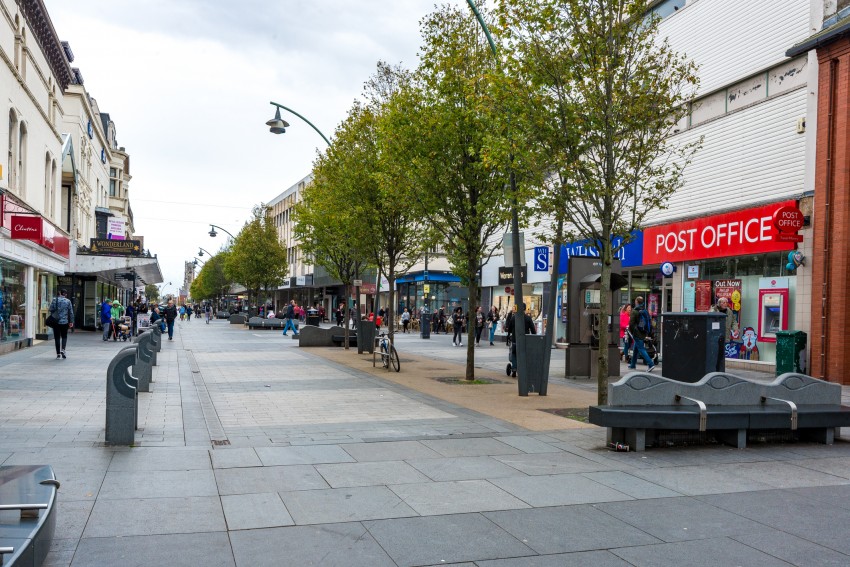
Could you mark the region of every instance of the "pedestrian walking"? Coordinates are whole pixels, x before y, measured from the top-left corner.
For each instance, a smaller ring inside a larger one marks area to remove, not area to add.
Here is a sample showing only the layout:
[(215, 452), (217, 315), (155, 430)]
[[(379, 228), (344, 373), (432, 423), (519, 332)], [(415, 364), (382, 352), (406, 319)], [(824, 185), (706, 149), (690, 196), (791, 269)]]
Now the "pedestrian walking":
[(211, 317), (212, 313), (212, 309), (211, 304), (207, 303), (204, 308), (205, 318), (206, 324), (209, 324), (210, 322)]
[(191, 305), (186, 305), (186, 318), (187, 322), (191, 322), (191, 319), (193, 311)]
[(74, 314), (73, 307), (70, 300), (67, 297), (67, 290), (61, 289), (58, 296), (52, 300), (49, 310), (49, 315), (54, 317), (57, 322), (54, 327), (54, 339), (57, 359), (66, 359), (66, 348), (68, 332), (68, 328), (73, 328)]
[(102, 304), (101, 309), (101, 322), (103, 330), (103, 341), (108, 341), (114, 330), (112, 323), (112, 308), (110, 299), (105, 299)]
[(482, 334), (485, 324), (485, 317), (483, 312), (482, 307), (479, 306), (476, 311), (474, 325), (475, 323), (475, 343), (476, 347), (480, 345), (481, 334)]
[(633, 338), (633, 349), (629, 366), (632, 370), (636, 369), (636, 365), (638, 356), (642, 357), (648, 366), (648, 372), (650, 372), (656, 367), (652, 359), (647, 352), (645, 346), (644, 341), (651, 332), (651, 319), (649, 313), (645, 308), (644, 303), (644, 299), (641, 295), (635, 298), (635, 303), (630, 316), (629, 331)]
[(404, 308), (404, 310), (401, 316), (401, 320), (403, 328), (403, 333), (408, 333), (408, 324), (409, 326), (411, 316), (408, 308)]
[(340, 302), (335, 314), (337, 326), (343, 327), (345, 319), (345, 302)]
[(494, 304), (490, 310), (487, 317), (489, 328), (489, 342), (490, 346), (494, 346), (494, 341), (496, 329), (499, 321), (499, 314), (498, 309)]
[(164, 316), (166, 321), (167, 329), (169, 340), (173, 340), (174, 326), (175, 321), (178, 316), (178, 311), (174, 303), (173, 299), (169, 299), (164, 311)]
[(620, 359), (628, 361), (630, 343), (627, 331), (629, 326), (631, 313), (631, 305), (627, 303), (620, 308), (620, 327), (619, 332), (622, 348)]
[(453, 334), (453, 346), (462, 346), (462, 337), (464, 317), (462, 307), (457, 307), (452, 314)]
[(297, 311), (297, 306), (295, 301), (293, 298), (287, 306), (285, 312), (285, 325), (282, 332), (283, 336), (287, 336), (287, 330), (292, 329), (294, 336), (298, 336), (297, 323), (296, 321), (298, 316)]

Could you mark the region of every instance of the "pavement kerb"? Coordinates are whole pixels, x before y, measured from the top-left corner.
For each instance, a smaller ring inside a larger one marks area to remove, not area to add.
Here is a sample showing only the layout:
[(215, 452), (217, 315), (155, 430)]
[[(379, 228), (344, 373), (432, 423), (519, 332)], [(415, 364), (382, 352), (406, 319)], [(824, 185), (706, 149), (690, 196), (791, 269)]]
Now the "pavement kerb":
[(345, 350), (339, 347), (309, 347), (300, 350), (351, 368), (477, 412), (508, 422), (533, 431), (546, 431), (597, 427), (592, 425), (561, 417), (540, 410), (547, 409), (582, 408), (596, 403), (596, 394), (549, 382), (546, 397), (531, 392), (528, 396), (519, 396), (516, 380), (476, 367), (476, 377), (499, 381), (492, 384), (456, 384), (439, 381), (435, 378), (449, 377), (464, 378), (466, 366), (443, 360), (434, 360), (419, 356), (407, 354), (401, 355), (401, 372), (388, 371), (378, 363), (373, 368), (371, 354), (358, 354), (356, 349)]

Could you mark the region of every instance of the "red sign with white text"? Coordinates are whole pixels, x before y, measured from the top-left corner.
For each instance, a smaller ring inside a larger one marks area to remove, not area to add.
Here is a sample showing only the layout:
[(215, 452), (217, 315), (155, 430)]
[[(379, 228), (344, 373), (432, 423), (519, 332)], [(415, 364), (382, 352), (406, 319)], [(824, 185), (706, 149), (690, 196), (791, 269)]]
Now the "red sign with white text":
[(783, 210), (797, 209), (795, 201), (787, 201), (764, 206), (644, 229), (643, 248), (643, 261), (645, 265), (661, 263), (744, 255), (794, 249), (794, 243), (778, 238), (779, 232), (775, 225), (774, 214)]
[(29, 240), (41, 244), (43, 237), (43, 224), (42, 217), (37, 215), (12, 215), (10, 228), (11, 232), (11, 238), (16, 239)]

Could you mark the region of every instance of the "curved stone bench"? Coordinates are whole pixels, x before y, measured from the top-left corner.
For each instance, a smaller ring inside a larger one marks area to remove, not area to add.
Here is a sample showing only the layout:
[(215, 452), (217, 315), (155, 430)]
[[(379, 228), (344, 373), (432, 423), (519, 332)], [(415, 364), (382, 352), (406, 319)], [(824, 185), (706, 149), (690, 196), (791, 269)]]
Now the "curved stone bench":
[(258, 317), (251, 317), (247, 324), (249, 329), (274, 329), (281, 330), (284, 328), (286, 320), (284, 319), (269, 319)]
[(235, 314), (229, 316), (229, 323), (232, 324), (245, 324), (247, 319), (245, 315)]
[(658, 440), (660, 432), (679, 431), (710, 432), (721, 441), (744, 449), (748, 432), (754, 430), (791, 431), (793, 436), (811, 439), (832, 445), (838, 427), (850, 426), (850, 407), (841, 406), (841, 386), (796, 373), (786, 373), (769, 382), (756, 382), (723, 372), (710, 373), (695, 383), (680, 382), (652, 374), (635, 372), (608, 386), (608, 405), (590, 407), (589, 422), (608, 427), (608, 443), (623, 443), (638, 451), (644, 450), (647, 440)]
[(0, 565), (9, 566), (18, 565), (35, 566), (43, 564), (50, 549), (54, 538), (57, 512), (57, 494), (59, 483), (51, 466), (45, 465), (0, 466), (0, 508), (6, 516), (6, 521), (0, 523)]
[[(300, 329), (299, 336), (299, 347), (311, 347), (340, 346), (344, 341), (343, 337), (345, 332), (344, 328), (336, 326), (325, 328), (316, 327), (311, 325), (305, 325)], [(356, 341), (356, 335), (353, 331), (349, 331), (350, 340)], [(356, 346), (356, 342), (352, 343)]]
[(137, 394), (138, 381), (131, 375), (130, 368), (135, 364), (138, 345), (133, 345), (119, 351), (111, 361), (107, 371), (105, 441), (110, 444), (129, 445), (134, 444), (134, 432), (137, 426), (138, 403)]

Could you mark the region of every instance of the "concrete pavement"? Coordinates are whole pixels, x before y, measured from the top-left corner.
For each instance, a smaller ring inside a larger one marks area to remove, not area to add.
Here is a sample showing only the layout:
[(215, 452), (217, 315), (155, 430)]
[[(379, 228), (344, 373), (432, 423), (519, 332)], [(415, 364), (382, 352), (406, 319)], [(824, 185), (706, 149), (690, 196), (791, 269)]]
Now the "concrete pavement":
[(595, 396), (596, 384), (563, 380), (555, 363), (548, 396), (517, 397), (515, 383), (503, 375), (508, 353), (504, 346), (476, 348), (477, 364), (492, 384), (464, 385), (449, 380), (461, 376), (465, 349), (455, 348), (444, 334), (425, 342), (414, 335), (398, 335), (402, 373), (387, 373), (355, 350), (299, 349), (296, 342), (273, 331), (249, 331), (218, 320), (207, 326), (199, 319), (179, 324), (174, 342), (164, 341), (150, 394), (140, 394), (140, 427), (135, 448), (103, 446), (105, 368), (121, 344), (102, 342), (96, 333), (74, 333), (69, 339), (68, 360), (56, 360), (51, 343), (0, 357), (0, 464), (51, 464), (62, 483), (56, 539), (48, 565), (332, 565), (347, 566), (456, 565), (473, 566), (652, 565), (844, 565), (850, 563), (850, 444), (755, 444), (743, 451), (721, 446), (664, 448), (637, 454), (606, 451), (604, 430), (547, 414), (543, 420), (533, 419), (543, 406), (579, 407)]

